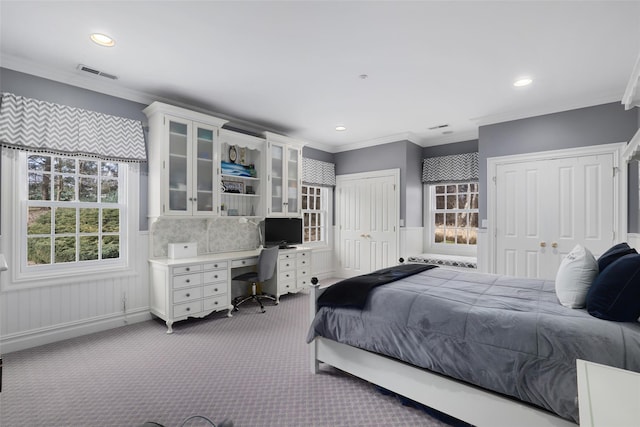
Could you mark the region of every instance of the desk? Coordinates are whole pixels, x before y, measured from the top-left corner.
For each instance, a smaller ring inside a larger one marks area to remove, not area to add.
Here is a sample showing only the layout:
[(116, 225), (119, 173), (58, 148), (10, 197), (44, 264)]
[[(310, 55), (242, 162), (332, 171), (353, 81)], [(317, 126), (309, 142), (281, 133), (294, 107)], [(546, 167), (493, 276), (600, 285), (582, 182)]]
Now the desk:
[[(154, 258), (149, 260), (150, 268), (150, 312), (165, 321), (168, 335), (173, 332), (172, 326), (174, 322), (193, 317), (201, 318), (214, 312), (227, 310), (227, 316), (232, 318), (232, 277), (241, 274), (239, 270), (256, 265), (260, 249), (212, 254), (188, 258), (177, 259), (165, 258)], [(298, 247), (291, 249), (280, 250), (275, 276), (263, 285), (263, 290), (276, 296), (278, 304), (280, 295), (292, 292), (297, 292), (309, 286), (311, 274), (311, 252), (308, 248)]]

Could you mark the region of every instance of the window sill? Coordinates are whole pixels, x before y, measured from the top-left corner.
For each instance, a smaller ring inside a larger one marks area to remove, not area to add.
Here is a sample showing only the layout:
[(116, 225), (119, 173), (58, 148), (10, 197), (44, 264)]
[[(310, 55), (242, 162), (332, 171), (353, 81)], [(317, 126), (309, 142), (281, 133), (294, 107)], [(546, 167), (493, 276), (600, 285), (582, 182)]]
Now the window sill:
[(3, 283), (0, 292), (8, 292), (29, 289), (72, 284), (90, 281), (116, 279), (136, 276), (139, 274), (133, 268), (118, 266), (118, 267), (84, 270), (51, 272), (31, 273), (19, 275), (11, 275), (11, 281), (9, 284)]

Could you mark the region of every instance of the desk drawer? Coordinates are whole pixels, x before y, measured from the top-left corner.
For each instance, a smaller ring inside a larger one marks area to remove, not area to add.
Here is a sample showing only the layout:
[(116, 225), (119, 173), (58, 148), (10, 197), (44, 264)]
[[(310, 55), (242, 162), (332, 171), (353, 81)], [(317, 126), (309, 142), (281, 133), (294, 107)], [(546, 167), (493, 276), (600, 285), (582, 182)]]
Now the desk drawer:
[(180, 303), (193, 300), (198, 299), (202, 297), (202, 287), (196, 287), (194, 288), (187, 288), (179, 290), (174, 291), (173, 296), (173, 300), (174, 304), (176, 303)]
[(172, 281), (174, 289), (183, 287), (200, 285), (202, 282), (202, 278), (200, 273), (195, 273), (193, 274), (187, 274), (178, 276), (174, 276)]
[(278, 286), (279, 293), (283, 293), (294, 292), (296, 289), (296, 284), (295, 280), (288, 280), (286, 281), (279, 281)]
[(205, 271), (203, 275), (204, 277), (203, 283), (211, 283), (221, 281), (226, 281), (228, 277), (228, 273), (226, 269), (224, 270)]
[(202, 310), (202, 300), (198, 300), (192, 302), (181, 304), (174, 305), (173, 310), (173, 316), (176, 317), (195, 315), (199, 314)]
[(204, 264), (203, 268), (205, 271), (210, 270), (227, 269), (228, 263), (227, 261), (218, 261), (220, 262), (215, 262)]
[(294, 259), (285, 259), (281, 258), (279, 261), (279, 271), (281, 271), (292, 270), (296, 268), (296, 260)]
[(226, 296), (217, 296), (219, 297), (208, 298), (204, 300), (204, 311), (214, 310), (218, 310), (227, 309), (228, 305), (226, 302)]
[(226, 293), (227, 291), (227, 284), (225, 281), (224, 283), (208, 285), (204, 286), (204, 295), (203, 295), (205, 298), (210, 297), (216, 295), (222, 295)]
[(310, 276), (303, 276), (297, 278), (297, 285), (298, 289), (305, 288), (309, 287), (311, 283)]
[(287, 271), (280, 271), (278, 275), (278, 280), (283, 282), (296, 279), (295, 278), (296, 274), (295, 270), (291, 270)]
[(258, 258), (256, 257), (253, 257), (249, 258), (235, 260), (232, 260), (231, 264), (231, 268), (235, 268), (247, 266), (252, 266), (257, 265)]
[(202, 265), (200, 264), (195, 264), (193, 265), (187, 265), (173, 268), (173, 274), (175, 275), (193, 273), (202, 271)]
[(310, 265), (310, 259), (306, 258), (298, 258), (296, 262), (296, 265), (298, 269), (303, 268)]

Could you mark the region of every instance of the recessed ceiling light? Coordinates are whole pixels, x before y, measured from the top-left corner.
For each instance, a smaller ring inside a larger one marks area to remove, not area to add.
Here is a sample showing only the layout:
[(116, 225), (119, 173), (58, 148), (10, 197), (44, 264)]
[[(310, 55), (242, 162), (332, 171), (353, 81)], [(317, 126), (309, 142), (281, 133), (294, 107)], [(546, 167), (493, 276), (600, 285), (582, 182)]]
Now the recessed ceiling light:
[(109, 36), (99, 33), (94, 33), (90, 35), (91, 40), (95, 43), (99, 45), (107, 47), (111, 47), (115, 45), (115, 40)]
[(531, 78), (527, 77), (523, 77), (516, 80), (513, 84), (516, 87), (521, 87), (526, 86), (531, 84), (533, 80)]
[(335, 130), (338, 131), (346, 131), (346, 127), (342, 125), (339, 125), (335, 127)]

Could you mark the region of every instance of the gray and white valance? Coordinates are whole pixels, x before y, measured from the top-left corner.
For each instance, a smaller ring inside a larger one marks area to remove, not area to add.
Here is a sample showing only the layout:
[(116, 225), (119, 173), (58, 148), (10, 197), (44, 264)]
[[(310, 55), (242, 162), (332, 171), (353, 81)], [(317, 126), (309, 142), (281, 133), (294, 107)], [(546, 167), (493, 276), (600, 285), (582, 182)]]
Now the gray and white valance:
[(452, 155), (423, 159), (423, 164), (422, 183), (434, 183), (457, 182), (478, 180), (478, 152)]
[(303, 183), (324, 186), (336, 186), (335, 169), (335, 164), (307, 158), (303, 158), (302, 170), (302, 179)]
[(97, 157), (107, 160), (133, 162), (146, 162), (146, 152), (141, 121), (134, 120), (19, 96), (9, 93), (3, 93), (0, 106), (0, 145), (7, 147), (25, 150)]

